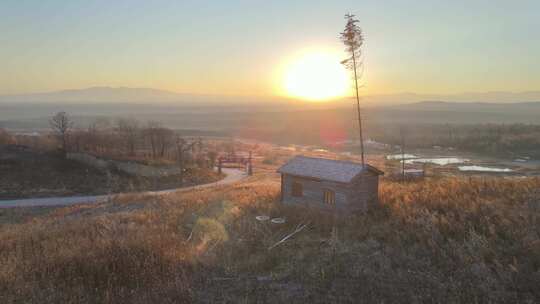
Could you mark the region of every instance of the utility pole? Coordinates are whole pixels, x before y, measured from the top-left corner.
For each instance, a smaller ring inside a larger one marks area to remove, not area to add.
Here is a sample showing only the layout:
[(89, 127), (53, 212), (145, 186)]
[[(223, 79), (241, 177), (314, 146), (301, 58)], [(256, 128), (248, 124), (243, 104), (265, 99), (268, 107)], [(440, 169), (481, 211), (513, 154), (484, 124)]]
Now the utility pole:
[(404, 128), (403, 125), (400, 129), (401, 143), (401, 155), (402, 173), (402, 182), (405, 181), (405, 143)]

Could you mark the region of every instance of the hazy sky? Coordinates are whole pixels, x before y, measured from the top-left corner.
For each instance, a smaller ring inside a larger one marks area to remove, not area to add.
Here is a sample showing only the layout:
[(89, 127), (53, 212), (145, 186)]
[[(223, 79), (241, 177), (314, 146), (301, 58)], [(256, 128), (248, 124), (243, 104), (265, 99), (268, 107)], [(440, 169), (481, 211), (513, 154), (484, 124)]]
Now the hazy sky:
[(517, 91), (540, 90), (540, 1), (496, 1), (427, 1), (307, 1), (110, 1), (84, 0), (47, 1), (1, 0), (0, 5), (0, 94), (10, 94), (101, 86), (151, 87), (181, 92), (199, 93), (273, 95), (279, 77), (277, 68), (291, 56), (304, 49), (342, 49), (338, 36), (344, 25), (343, 14), (349, 12), (356, 14), (366, 35), (366, 55), (365, 92), (369, 94), (406, 92), (447, 94), (468, 91)]

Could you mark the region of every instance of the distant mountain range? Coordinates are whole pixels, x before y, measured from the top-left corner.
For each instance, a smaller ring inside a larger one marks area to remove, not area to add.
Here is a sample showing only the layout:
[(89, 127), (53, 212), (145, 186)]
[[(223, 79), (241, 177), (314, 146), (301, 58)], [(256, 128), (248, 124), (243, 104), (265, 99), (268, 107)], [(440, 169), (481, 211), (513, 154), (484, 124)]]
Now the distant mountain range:
[[(349, 98), (323, 103), (304, 102), (285, 98), (265, 98), (257, 97), (181, 94), (161, 90), (142, 88), (119, 88), (96, 87), (80, 90), (71, 90), (39, 94), (0, 96), (0, 127), (15, 128), (48, 128), (48, 117), (59, 111), (65, 111), (77, 119), (79, 125), (84, 126), (97, 117), (134, 117), (144, 120), (158, 120), (171, 127), (204, 130), (242, 129), (254, 122), (260, 122), (260, 125), (281, 125), (286, 117), (287, 123), (302, 120), (309, 121), (315, 125), (326, 121), (354, 121), (354, 102)], [(455, 95), (436, 95), (402, 94), (367, 96), (363, 97), (364, 110), (363, 114), (368, 122), (385, 124), (400, 123), (426, 123), (431, 124), (450, 123), (461, 124), (490, 123), (521, 123), (540, 124), (540, 92), (509, 93), (498, 92), (496, 93), (471, 93)]]
[(526, 92), (475, 92), (455, 94), (425, 94), (405, 93), (382, 95), (374, 95), (366, 96), (362, 99), (369, 105), (396, 105), (414, 103), (429, 101), (436, 101), (454, 103), (512, 103), (535, 102), (540, 102), (540, 91), (528, 91)]
[(190, 102), (201, 100), (210, 101), (214, 98), (210, 96), (187, 94), (181, 94), (169, 91), (149, 88), (105, 87), (90, 87), (92, 88), (59, 91), (43, 93), (12, 95), (0, 95), (0, 102), (9, 103), (85, 103), (153, 103)]
[[(294, 104), (299, 102), (290, 99), (277, 97), (242, 96), (184, 94), (163, 90), (148, 88), (106, 87), (94, 87), (84, 89), (68, 90), (44, 93), (13, 95), (0, 95), (0, 103), (75, 103), (79, 104), (86, 103), (124, 103), (153, 104), (158, 103), (191, 106), (200, 106), (208, 104), (249, 104), (253, 105), (257, 103), (270, 104)], [(472, 102), (505, 103), (540, 102), (540, 91), (530, 91), (528, 92), (501, 92), (467, 93), (444, 95), (405, 93), (381, 95), (368, 95), (362, 97), (362, 102), (368, 106), (373, 106), (407, 104), (425, 101)], [(328, 106), (337, 106), (348, 103), (346, 98), (325, 104)], [(312, 107), (315, 103), (309, 103)]]
[(374, 120), (397, 123), (431, 123), (435, 124), (446, 123), (466, 124), (503, 123), (517, 123), (540, 124), (540, 102), (491, 103), (485, 102), (455, 102), (433, 101), (416, 102), (418, 103), (396, 105), (381, 107), (371, 108)]
[(408, 104), (403, 104), (387, 106), (383, 108), (404, 111), (420, 111), (424, 112), (429, 111), (458, 112), (471, 112), (494, 113), (526, 113), (529, 111), (535, 112), (540, 110), (540, 102), (523, 102), (505, 103), (483, 102), (458, 102), (436, 101), (424, 101)]

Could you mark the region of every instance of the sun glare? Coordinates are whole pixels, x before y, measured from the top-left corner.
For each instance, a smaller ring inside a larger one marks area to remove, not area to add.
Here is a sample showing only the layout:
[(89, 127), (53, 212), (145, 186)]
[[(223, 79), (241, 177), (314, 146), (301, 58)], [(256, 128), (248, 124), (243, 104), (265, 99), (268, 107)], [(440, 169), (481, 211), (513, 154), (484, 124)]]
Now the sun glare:
[(340, 63), (340, 57), (338, 53), (322, 52), (309, 52), (292, 60), (287, 66), (284, 71), (283, 84), (284, 89), (287, 95), (294, 98), (298, 98), (315, 101), (323, 101), (345, 96), (348, 92), (350, 87), (350, 80), (346, 69)]

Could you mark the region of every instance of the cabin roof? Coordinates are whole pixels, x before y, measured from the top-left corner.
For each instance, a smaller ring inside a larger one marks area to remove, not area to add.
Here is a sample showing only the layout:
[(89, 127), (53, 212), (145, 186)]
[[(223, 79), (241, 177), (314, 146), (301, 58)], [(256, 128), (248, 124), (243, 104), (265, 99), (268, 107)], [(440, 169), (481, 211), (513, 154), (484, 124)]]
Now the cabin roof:
[(279, 173), (287, 174), (304, 177), (314, 178), (318, 179), (345, 183), (349, 183), (355, 177), (366, 170), (368, 170), (378, 175), (384, 174), (383, 172), (370, 165), (363, 165), (355, 162), (312, 157), (300, 156), (296, 156), (278, 169)]

